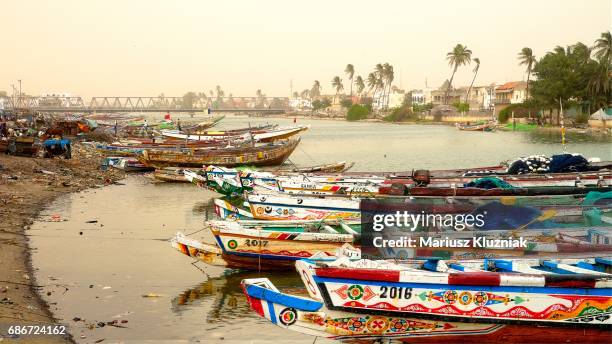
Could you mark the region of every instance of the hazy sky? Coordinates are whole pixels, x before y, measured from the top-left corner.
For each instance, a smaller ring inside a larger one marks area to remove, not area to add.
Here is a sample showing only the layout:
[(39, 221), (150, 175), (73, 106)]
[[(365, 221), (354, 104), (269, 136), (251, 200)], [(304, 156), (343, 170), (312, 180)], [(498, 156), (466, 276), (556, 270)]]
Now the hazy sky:
[[(128, 96), (181, 95), (187, 91), (206, 91), (220, 84), (227, 94), (252, 96), (259, 87), (269, 96), (289, 95), (290, 79), (296, 92), (310, 87), (315, 79), (320, 80), (324, 93), (332, 93), (330, 82), (335, 75), (340, 75), (348, 86), (343, 70), (348, 62), (355, 65), (357, 75), (366, 77), (376, 63), (391, 62), (396, 72), (395, 84), (407, 89), (424, 87), (426, 78), (430, 87), (440, 85), (451, 73), (444, 56), (457, 43), (466, 44), (482, 62), (477, 84), (522, 80), (524, 68), (517, 65), (517, 52), (524, 46), (531, 47), (538, 58), (557, 45), (566, 45), (581, 41), (589, 45), (611, 26), (611, 0), (511, 0), (345, 1), (280, 1), (252, 0), (241, 1), (63, 0), (3, 0), (0, 7), (0, 90), (9, 91), (11, 84), (22, 78), (24, 91), (33, 94), (48, 92), (68, 92), (85, 96)], [(472, 66), (460, 68), (455, 85), (470, 84)]]

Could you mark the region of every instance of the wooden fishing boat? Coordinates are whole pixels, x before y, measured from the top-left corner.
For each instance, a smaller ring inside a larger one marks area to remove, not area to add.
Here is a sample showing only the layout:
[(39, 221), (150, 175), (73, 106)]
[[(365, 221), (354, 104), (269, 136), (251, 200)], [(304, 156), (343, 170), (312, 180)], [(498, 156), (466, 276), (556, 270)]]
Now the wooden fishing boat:
[[(190, 149), (208, 148), (215, 147), (225, 147), (230, 142), (217, 140), (206, 141), (184, 142), (180, 141), (150, 142), (150, 140), (137, 141), (133, 139), (131, 140), (108, 144), (95, 144), (94, 146), (97, 151), (103, 154), (109, 155), (130, 156), (138, 156), (146, 149), (151, 149), (173, 151), (178, 151)], [(231, 142), (235, 146), (239, 146), (240, 142)]]
[(514, 260), (486, 259), (482, 261), (470, 262), (433, 260), (424, 262), (419, 268), (392, 262), (363, 260), (357, 261), (342, 260), (335, 263), (318, 264), (304, 261), (295, 264), (305, 284), (315, 284), (319, 289), (309, 290), (310, 296), (323, 301), (329, 309), (377, 315), (412, 316), (447, 321), (476, 321), (486, 323), (521, 323), (584, 327), (609, 328), (612, 323), (612, 275), (609, 274), (612, 260), (606, 257), (586, 259)]
[[(464, 259), (540, 257), (544, 259), (548, 258), (552, 255), (559, 257), (564, 256), (569, 257), (588, 254), (607, 255), (612, 255), (612, 229), (611, 225), (580, 227), (570, 227), (564, 223), (555, 228), (525, 229), (525, 225), (520, 225), (516, 228), (512, 229), (482, 231), (469, 229), (460, 231), (452, 229), (436, 228), (430, 228), (426, 231), (417, 231), (407, 234), (406, 229), (387, 227), (380, 237), (388, 242), (393, 241), (395, 247), (383, 246), (379, 248), (374, 245), (373, 238), (364, 238), (360, 241), (363, 257), (380, 259), (389, 257), (407, 259)], [(402, 244), (407, 237), (414, 241), (410, 246)]]
[(249, 208), (245, 206), (238, 206), (232, 203), (227, 200), (221, 199), (214, 199), (213, 202), (216, 215), (222, 219), (231, 220), (253, 220), (254, 218)]
[(157, 180), (166, 182), (185, 183), (191, 182), (186, 178), (184, 173), (184, 169), (179, 167), (168, 167), (160, 169), (156, 169), (153, 175), (153, 177)]
[(179, 233), (171, 240), (172, 246), (184, 254), (201, 260), (207, 264), (222, 266), (228, 268), (258, 270), (292, 270), (297, 259), (312, 257), (316, 253), (319, 260), (323, 259), (334, 260), (329, 257), (336, 257), (339, 249), (345, 257), (349, 251), (357, 257), (359, 252), (344, 245), (347, 243), (352, 243), (360, 225), (356, 223), (346, 223), (335, 221), (279, 221), (274, 223), (258, 221), (240, 221), (236, 222), (222, 221), (210, 221), (205, 224), (212, 233), (216, 241), (217, 245), (206, 244), (183, 235)]
[[(586, 195), (550, 195), (516, 196), (397, 196), (374, 197), (368, 198), (397, 203), (397, 209), (411, 213), (420, 213), (425, 210), (428, 214), (468, 214), (478, 210), (483, 211), (489, 208), (490, 213), (508, 214), (514, 207), (528, 207), (542, 211), (547, 210), (554, 211), (554, 217), (583, 216), (583, 202), (591, 195), (599, 195), (600, 203), (597, 207), (605, 210), (611, 208), (612, 190), (604, 193), (591, 192)], [(268, 220), (294, 220), (341, 219), (351, 221), (361, 219), (360, 203), (363, 198), (343, 195), (292, 195), (280, 193), (261, 194), (249, 193), (244, 195), (252, 215), (255, 219)], [(385, 209), (389, 210), (392, 205), (387, 204)]]
[(497, 125), (498, 124), (494, 121), (490, 121), (485, 123), (471, 124), (467, 124), (457, 123), (455, 124), (458, 129), (464, 131), (490, 131), (494, 130)]
[(345, 160), (340, 162), (302, 167), (285, 168), (281, 168), (273, 171), (274, 172), (281, 173), (342, 173), (347, 171), (354, 166), (354, 162), (347, 163)]
[(177, 151), (169, 151), (154, 149), (145, 149), (138, 158), (143, 163), (148, 166), (159, 168), (170, 166), (187, 167), (201, 167), (204, 165), (239, 166), (243, 165), (256, 166), (272, 166), (282, 164), (290, 155), (295, 149), (301, 140), (298, 138), (289, 140), (265, 144), (260, 146), (244, 147), (218, 147)]
[(237, 195), (247, 192), (266, 192), (270, 191), (294, 194), (327, 194), (372, 195), (378, 193), (378, 185), (385, 181), (385, 178), (373, 176), (360, 178), (355, 176), (351, 177), (339, 175), (313, 175), (301, 173), (270, 171), (237, 170), (214, 166), (207, 166), (205, 174), (201, 176), (199, 185), (210, 189), (225, 195)]
[(142, 163), (137, 159), (132, 157), (123, 157), (116, 163), (110, 166), (122, 170), (126, 172), (144, 172), (153, 171), (154, 168), (147, 166)]
[[(275, 325), (304, 334), (338, 340), (347, 343), (371, 343), (388, 341), (412, 343), (473, 343), (477, 344), (500, 343), (603, 343), (612, 341), (612, 333), (608, 328), (592, 327), (562, 327), (545, 325), (484, 323), (475, 319), (464, 322), (456, 320), (432, 320), (418, 316), (407, 316), (392, 314), (379, 315), (369, 314), (351, 310), (345, 311), (332, 310), (319, 300), (287, 294), (279, 291), (267, 278), (244, 279), (241, 284), (252, 310)], [(364, 299), (372, 297), (368, 291), (355, 287), (349, 291), (345, 291), (347, 297)], [(310, 279), (304, 282), (309, 293), (320, 288)]]
[(306, 195), (293, 197), (285, 194), (246, 194), (246, 199), (248, 202), (250, 210), (254, 218), (264, 220), (310, 220), (333, 219), (341, 219), (345, 221), (359, 221), (361, 217), (359, 207), (360, 199), (352, 197), (307, 197)]
[[(521, 195), (586, 193), (591, 190), (582, 187), (603, 187), (612, 184), (612, 172), (566, 173), (554, 175), (542, 175), (538, 174), (513, 176), (431, 178), (422, 179), (419, 174), (408, 178), (376, 176), (320, 175), (274, 171), (255, 171), (230, 169), (213, 166), (209, 166), (202, 185), (225, 195), (240, 194), (246, 191), (251, 192), (273, 191), (283, 193), (325, 195), (340, 194), (356, 196), (374, 196), (379, 194), (396, 195), (438, 196), (469, 195), (477, 196), (488, 195)], [(509, 190), (496, 190), (503, 187)]]
[(240, 138), (245, 139), (252, 140), (256, 142), (270, 142), (278, 140), (286, 139), (308, 129), (308, 126), (296, 126), (294, 127), (280, 128), (257, 130), (257, 129), (244, 132), (242, 131), (212, 131), (201, 134), (188, 134), (172, 131), (160, 131), (163, 136), (175, 139), (194, 141), (206, 141), (216, 139), (220, 139), (224, 140)]
[(418, 176), (389, 178), (382, 183), (380, 192), (384, 194), (390, 193), (392, 187), (396, 189), (403, 184), (408, 188), (415, 186), (423, 186), (439, 188), (473, 187), (488, 188), (493, 187), (497, 184), (504, 184), (510, 187), (560, 187), (583, 186), (597, 186), (601, 187), (612, 185), (612, 174), (609, 170), (599, 172), (585, 172), (542, 174), (506, 175), (498, 175), (486, 177), (478, 176), (464, 176), (440, 178), (419, 178)]
[(472, 196), (476, 197), (487, 196), (527, 196), (550, 195), (583, 195), (592, 192), (603, 192), (612, 191), (612, 186), (606, 187), (586, 187), (564, 186), (556, 186), (552, 187), (546, 186), (545, 187), (503, 188), (486, 189), (470, 187), (442, 188), (444, 187), (412, 187), (406, 189), (406, 194), (413, 196)]

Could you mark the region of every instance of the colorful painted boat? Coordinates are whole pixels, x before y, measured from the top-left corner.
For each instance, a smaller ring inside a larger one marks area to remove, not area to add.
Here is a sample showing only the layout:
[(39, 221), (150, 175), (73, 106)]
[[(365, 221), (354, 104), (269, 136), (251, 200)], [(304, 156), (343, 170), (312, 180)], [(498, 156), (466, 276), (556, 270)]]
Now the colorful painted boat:
[(154, 169), (141, 163), (138, 159), (131, 157), (123, 157), (116, 163), (110, 166), (122, 170), (126, 172), (146, 172), (153, 171)]
[(186, 167), (199, 167), (212, 164), (232, 167), (244, 165), (261, 166), (274, 166), (282, 164), (291, 154), (300, 142), (300, 138), (265, 144), (260, 146), (244, 147), (218, 147), (198, 149), (193, 149), (186, 151), (177, 151), (153, 150), (145, 149), (138, 158), (143, 163), (148, 166), (159, 168), (171, 166)]
[(310, 220), (333, 219), (341, 219), (345, 221), (359, 221), (361, 217), (359, 207), (360, 199), (351, 197), (318, 197), (294, 196), (283, 194), (247, 194), (246, 197), (252, 214), (255, 219), (268, 220)]
[(341, 173), (345, 172), (349, 170), (354, 166), (354, 162), (347, 163), (345, 160), (340, 162), (317, 165), (313, 166), (301, 167), (294, 166), (293, 168), (282, 168), (277, 170), (276, 172), (283, 173)]
[(306, 285), (316, 284), (317, 288), (307, 288), (312, 298), (323, 300), (328, 308), (341, 311), (405, 317), (413, 316), (444, 321), (477, 321), (487, 323), (521, 323), (609, 328), (612, 323), (612, 275), (608, 273), (612, 265), (612, 257), (586, 259), (532, 260), (508, 260), (488, 259), (474, 263), (457, 261), (448, 262), (437, 260), (426, 261), (420, 268), (384, 261), (362, 260), (358, 261), (340, 260), (334, 263), (320, 264), (302, 261), (295, 264)]
[(464, 131), (490, 131), (494, 130), (497, 125), (498, 124), (494, 121), (488, 121), (490, 122), (474, 124), (470, 125), (471, 124), (465, 124), (457, 123), (455, 124), (458, 129)]
[(179, 167), (167, 167), (160, 169), (156, 169), (153, 175), (153, 177), (157, 180), (165, 182), (178, 183), (188, 183), (191, 181), (186, 178), (184, 173), (184, 169)]
[[(270, 171), (239, 170), (209, 165), (206, 169), (205, 179), (200, 184), (225, 195), (238, 195), (246, 192), (254, 192), (258, 193), (272, 191), (293, 194), (330, 195), (339, 194), (357, 196), (375, 196), (379, 194), (395, 195), (442, 196), (469, 195), (474, 196), (497, 195), (580, 194), (595, 190), (587, 188), (606, 187), (612, 183), (612, 176), (611, 172), (589, 173), (569, 173), (553, 176), (536, 174), (516, 176), (435, 178), (427, 178), (426, 183), (416, 177), (405, 178), (376, 176), (315, 175)], [(499, 185), (504, 185), (501, 191)]]
[[(577, 328), (569, 327), (559, 327), (528, 324), (506, 324), (484, 323), (475, 320), (468, 322), (425, 319), (421, 317), (410, 317), (394, 315), (377, 315), (345, 311), (330, 310), (322, 301), (287, 294), (280, 291), (266, 278), (244, 279), (241, 284), (252, 310), (275, 325), (307, 335), (333, 339), (348, 343), (369, 343), (392, 342), (419, 343), (476, 343), (480, 344), (495, 343), (606, 343), (612, 341), (612, 333), (609, 329), (596, 327)], [(304, 284), (310, 293), (319, 287), (310, 280)], [(362, 299), (366, 293), (358, 289), (352, 289), (351, 298), (360, 295)]]
[(216, 215), (222, 219), (229, 220), (253, 220), (254, 218), (248, 206), (240, 206), (233, 203), (225, 199), (214, 199), (213, 202)]
[(569, 186), (538, 186), (534, 187), (523, 187), (497, 188), (487, 189), (472, 187), (457, 187), (453, 188), (435, 187), (413, 187), (405, 189), (406, 195), (417, 196), (469, 196), (473, 197), (492, 196), (534, 196), (557, 195), (584, 195), (590, 192), (605, 192), (612, 191), (612, 186), (601, 187)]
[(320, 259), (326, 257), (337, 257), (339, 249), (342, 253), (348, 250), (344, 244), (352, 244), (359, 229), (360, 224), (347, 224), (336, 221), (280, 221), (271, 223), (259, 221), (207, 221), (206, 226), (213, 235), (217, 244), (214, 248), (210, 248), (210, 244), (200, 244), (196, 240), (186, 237), (180, 233), (173, 238), (172, 245), (186, 255), (197, 258), (213, 265), (219, 265), (229, 268), (259, 270), (293, 270), (294, 262), (298, 259), (311, 257), (316, 254)]
[(245, 140), (251, 140), (257, 142), (272, 142), (278, 140), (286, 139), (298, 134), (299, 132), (308, 130), (309, 126), (293, 126), (293, 127), (266, 129), (261, 130), (255, 129), (251, 130), (229, 131), (212, 131), (194, 135), (190, 134), (186, 134), (174, 131), (161, 130), (161, 135), (168, 138), (192, 141), (225, 140), (228, 140), (241, 138)]

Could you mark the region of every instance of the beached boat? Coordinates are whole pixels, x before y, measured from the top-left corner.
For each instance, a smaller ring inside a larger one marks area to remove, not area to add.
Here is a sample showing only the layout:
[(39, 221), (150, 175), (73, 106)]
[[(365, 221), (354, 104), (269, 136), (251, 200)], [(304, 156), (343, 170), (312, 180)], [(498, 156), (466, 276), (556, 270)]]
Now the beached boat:
[[(244, 279), (241, 284), (252, 310), (275, 325), (307, 335), (333, 339), (348, 343), (372, 343), (390, 341), (420, 343), (525, 343), (561, 342), (570, 343), (603, 343), (612, 341), (612, 333), (608, 328), (596, 327), (562, 327), (524, 323), (510, 324), (489, 323), (481, 322), (476, 319), (469, 321), (429, 319), (419, 316), (408, 316), (392, 314), (380, 315), (351, 310), (347, 311), (332, 310), (320, 300), (287, 294), (279, 291), (267, 278)], [(374, 298), (371, 289), (361, 289), (359, 285), (352, 285), (338, 292), (353, 302)], [(310, 294), (317, 293), (319, 287), (308, 274), (304, 278), (306, 288)], [(385, 294), (389, 295), (392, 286), (388, 286)], [(403, 289), (401, 297), (408, 295)], [(396, 300), (398, 300), (398, 292), (395, 288)], [(509, 298), (504, 292), (502, 299)], [(483, 299), (479, 297), (477, 302), (482, 303)], [(474, 302), (473, 296), (469, 301)]]
[(246, 194), (246, 201), (248, 201), (249, 207), (252, 214), (255, 219), (266, 220), (310, 220), (333, 219), (340, 219), (346, 221), (359, 221), (361, 217), (360, 215), (359, 206), (360, 199), (352, 197), (326, 197), (320, 196), (314, 197), (300, 196), (296, 196), (280, 194)]
[(184, 169), (179, 167), (167, 167), (160, 169), (156, 169), (153, 176), (156, 180), (167, 182), (171, 182), (188, 183), (191, 181), (186, 178), (184, 173)]
[(233, 222), (229, 221), (209, 221), (205, 224), (215, 238), (217, 245), (205, 244), (178, 233), (171, 241), (173, 246), (186, 255), (197, 258), (211, 265), (219, 265), (229, 268), (259, 270), (292, 270), (296, 260), (310, 257), (317, 253), (324, 257), (336, 257), (338, 251), (346, 243), (352, 244), (360, 227), (358, 223), (345, 223), (337, 221), (282, 221), (278, 222), (246, 221)]
[(457, 123), (455, 124), (458, 129), (464, 131), (490, 131), (494, 130), (497, 125), (498, 124), (494, 121), (489, 121), (489, 122), (473, 124), (469, 124), (469, 122), (464, 124), (462, 123)]
[(373, 176), (369, 177), (363, 177), (335, 175), (313, 175), (302, 173), (271, 171), (239, 170), (215, 166), (207, 166), (205, 174), (201, 176), (199, 185), (208, 188), (225, 195), (239, 195), (245, 192), (266, 192), (270, 191), (294, 194), (319, 194), (372, 195), (378, 193), (378, 185), (385, 181), (385, 178)]
[(341, 173), (345, 172), (349, 170), (354, 166), (354, 162), (347, 163), (345, 160), (340, 162), (302, 167), (295, 166), (291, 168), (281, 168), (273, 171), (279, 173)]
[(319, 264), (303, 261), (295, 264), (306, 284), (315, 284), (319, 289), (309, 290), (311, 297), (322, 300), (329, 309), (377, 315), (410, 316), (441, 320), (462, 321), (477, 321), (487, 323), (521, 323), (609, 328), (612, 323), (612, 275), (608, 273), (612, 264), (610, 257), (586, 259), (515, 260), (487, 259), (473, 262), (432, 260), (426, 261), (418, 268), (388, 261), (373, 261), (367, 260), (353, 261), (342, 259), (333, 263)]
[(110, 166), (122, 170), (126, 172), (144, 172), (153, 171), (154, 168), (147, 166), (142, 163), (137, 159), (132, 157), (123, 157), (116, 163)]
[(258, 130), (256, 129), (244, 132), (242, 131), (230, 131), (226, 132), (222, 131), (215, 131), (205, 132), (201, 134), (189, 134), (173, 131), (162, 130), (161, 135), (169, 138), (192, 141), (205, 141), (217, 139), (224, 140), (240, 138), (257, 142), (270, 142), (289, 138), (299, 133), (299, 132), (307, 130), (310, 126), (293, 126), (295, 127), (278, 128)]
[(485, 177), (477, 176), (464, 176), (440, 178), (430, 178), (432, 177), (420, 178), (417, 176), (389, 178), (382, 183), (380, 193), (387, 194), (391, 191), (392, 187), (396, 189), (403, 184), (407, 189), (415, 186), (440, 188), (474, 187), (487, 189), (494, 188), (502, 188), (549, 187), (594, 186), (602, 187), (612, 185), (612, 174), (609, 170), (599, 172), (582, 172), (543, 174), (503, 175), (498, 175)]
[(257, 146), (237, 147), (217, 147), (175, 151), (171, 151), (152, 149), (145, 149), (138, 158), (143, 163), (148, 166), (159, 168), (170, 166), (187, 167), (202, 167), (203, 165), (238, 166), (244, 165), (255, 166), (273, 166), (282, 164), (290, 155), (295, 149), (299, 143), (300, 138), (275, 142)]
[[(541, 211), (549, 210), (553, 212), (554, 218), (572, 216), (582, 217), (586, 200), (594, 198), (598, 200), (595, 208), (610, 209), (612, 200), (612, 191), (602, 192), (592, 192), (585, 194), (518, 196), (398, 196), (373, 197), (368, 199), (384, 202), (396, 202), (397, 209), (417, 214), (425, 211), (429, 214), (467, 214), (479, 211), (488, 211), (491, 216), (495, 214), (510, 218), (526, 219), (528, 215), (538, 217)], [(251, 214), (255, 219), (268, 220), (305, 220), (328, 219), (342, 219), (346, 221), (355, 221), (361, 218), (360, 201), (365, 198), (337, 195), (292, 195), (280, 193), (260, 194), (250, 193), (245, 195)], [(388, 210), (392, 204), (371, 203), (377, 204)], [(499, 219), (494, 223), (501, 224), (503, 220)]]
[(531, 196), (554, 195), (583, 195), (592, 192), (603, 192), (612, 191), (612, 186), (605, 187), (563, 186), (543, 186), (539, 187), (520, 187), (496, 188), (486, 189), (474, 187), (452, 187), (448, 188), (440, 187), (412, 187), (405, 190), (405, 195), (418, 196), (471, 196), (475, 197), (488, 196)]
[(231, 220), (253, 220), (254, 218), (249, 208), (245, 204), (240, 205), (236, 205), (229, 201), (224, 199), (214, 199), (213, 202), (216, 215), (222, 219)]

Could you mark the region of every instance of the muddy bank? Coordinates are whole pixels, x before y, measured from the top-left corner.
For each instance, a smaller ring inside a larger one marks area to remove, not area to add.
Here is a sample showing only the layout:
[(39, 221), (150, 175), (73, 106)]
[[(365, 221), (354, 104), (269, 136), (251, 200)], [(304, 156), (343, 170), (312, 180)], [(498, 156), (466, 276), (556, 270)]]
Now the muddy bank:
[[(90, 188), (104, 186), (123, 178), (123, 172), (118, 170), (100, 171), (101, 156), (91, 148), (74, 143), (71, 160), (65, 160), (61, 158), (47, 159), (7, 156), (0, 154), (0, 339), (11, 342), (11, 338), (6, 336), (10, 325), (51, 325), (65, 322), (69, 319), (54, 319), (47, 306), (37, 293), (39, 288), (35, 280), (30, 260), (29, 243), (25, 231), (37, 217), (39, 212), (58, 196)], [(61, 336), (39, 335), (14, 338), (15, 342), (27, 339), (27, 343), (60, 343), (73, 342), (69, 335)]]

